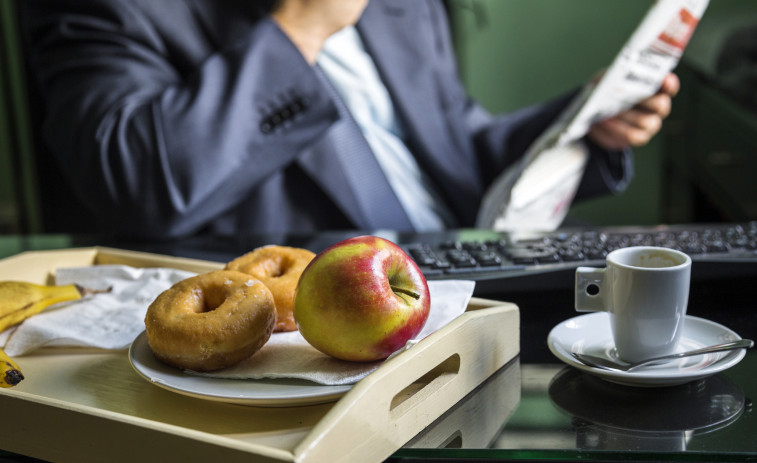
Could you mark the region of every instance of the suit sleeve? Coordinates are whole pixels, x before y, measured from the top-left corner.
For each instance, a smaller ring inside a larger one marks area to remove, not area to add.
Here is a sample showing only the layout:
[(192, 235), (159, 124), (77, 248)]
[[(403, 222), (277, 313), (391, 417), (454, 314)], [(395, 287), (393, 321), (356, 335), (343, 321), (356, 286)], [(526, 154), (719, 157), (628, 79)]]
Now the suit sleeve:
[[(301, 55), (274, 22), (263, 16), (234, 40), (212, 47), (196, 39), (204, 34), (200, 21), (190, 13), (171, 12), (172, 5), (186, 5), (177, 1), (153, 3), (157, 9), (165, 7), (173, 22), (186, 29), (185, 50), (178, 54), (164, 32), (132, 2), (51, 0), (29, 2), (27, 16), (31, 64), (46, 106), (45, 135), (51, 149), (75, 188), (109, 228), (129, 235), (176, 236), (194, 233), (244, 199), (269, 175), (290, 165), (303, 148), (321, 136), (338, 117), (336, 109)], [(202, 57), (189, 63), (193, 51)]]

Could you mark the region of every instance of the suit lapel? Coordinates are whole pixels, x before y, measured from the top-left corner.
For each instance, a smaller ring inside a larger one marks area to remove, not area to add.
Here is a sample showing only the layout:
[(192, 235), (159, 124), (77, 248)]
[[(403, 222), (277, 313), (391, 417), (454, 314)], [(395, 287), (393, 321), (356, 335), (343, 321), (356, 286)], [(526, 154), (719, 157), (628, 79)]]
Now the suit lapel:
[(345, 213), (358, 228), (367, 229), (389, 228), (396, 230), (412, 230), (413, 227), (407, 215), (392, 189), (361, 131), (337, 93), (321, 70), (316, 66), (316, 74), (329, 92), (339, 111), (341, 118), (332, 125), (327, 136), (323, 138), (311, 149), (298, 159), (299, 164)]

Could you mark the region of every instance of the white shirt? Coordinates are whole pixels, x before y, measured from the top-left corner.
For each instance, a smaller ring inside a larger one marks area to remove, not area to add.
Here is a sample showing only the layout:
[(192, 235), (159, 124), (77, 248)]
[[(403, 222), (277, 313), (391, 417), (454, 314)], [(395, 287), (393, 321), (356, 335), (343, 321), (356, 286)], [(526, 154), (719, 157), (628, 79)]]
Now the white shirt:
[(357, 30), (353, 27), (347, 27), (332, 36), (326, 41), (317, 61), (329, 80), (334, 86), (362, 131), (377, 160), (415, 229), (419, 231), (440, 230), (453, 223), (452, 215), (441, 200), (430, 181), (404, 143), (403, 134), (390, 96), (380, 77), (372, 58), (366, 51)]

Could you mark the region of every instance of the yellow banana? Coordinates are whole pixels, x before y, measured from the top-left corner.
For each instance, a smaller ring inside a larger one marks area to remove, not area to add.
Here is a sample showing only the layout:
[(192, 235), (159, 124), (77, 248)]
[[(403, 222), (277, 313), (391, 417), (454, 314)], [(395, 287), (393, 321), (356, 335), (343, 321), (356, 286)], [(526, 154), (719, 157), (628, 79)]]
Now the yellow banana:
[(18, 323), (31, 316), (40, 312), (51, 305), (61, 302), (78, 299), (85, 295), (106, 291), (90, 290), (74, 284), (56, 286), (50, 285), (42, 285), (25, 282), (13, 281), (2, 281), (0, 285), (0, 332), (13, 325)]
[(24, 379), (24, 377), (20, 369), (13, 359), (8, 356), (1, 348), (0, 350), (0, 387), (7, 388), (15, 386)]

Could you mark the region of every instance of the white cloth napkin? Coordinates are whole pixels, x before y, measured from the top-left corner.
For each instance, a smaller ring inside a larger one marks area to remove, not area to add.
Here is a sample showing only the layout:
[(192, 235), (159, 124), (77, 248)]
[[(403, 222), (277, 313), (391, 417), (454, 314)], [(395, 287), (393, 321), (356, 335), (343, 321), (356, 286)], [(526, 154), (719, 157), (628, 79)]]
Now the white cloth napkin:
[[(0, 344), (10, 356), (21, 356), (42, 347), (86, 347), (113, 350), (127, 349), (144, 328), (144, 318), (148, 305), (163, 291), (179, 281), (195, 274), (185, 271), (163, 268), (136, 268), (117, 265), (60, 268), (56, 273), (56, 284), (63, 285), (73, 283), (92, 289), (113, 288), (109, 293), (98, 294), (52, 306), (44, 312), (29, 318), (17, 327), (0, 334)], [(206, 374), (192, 373), (199, 375), (236, 379), (291, 378), (306, 379), (317, 383), (333, 385), (354, 383), (378, 367), (382, 362), (360, 363), (343, 361), (325, 355), (313, 347), (296, 331), (287, 333), (275, 333), (261, 350), (248, 359), (228, 369)], [(431, 297), (431, 310), (426, 324), (416, 339), (408, 342), (407, 348), (453, 320), (465, 311), (474, 289), (474, 282), (461, 280), (428, 281)]]
[[(262, 349), (249, 358), (234, 366), (223, 370), (207, 373), (191, 373), (201, 376), (240, 379), (287, 378), (303, 379), (326, 385), (338, 385), (355, 383), (380, 366), (383, 361), (365, 363), (351, 362), (336, 359), (320, 352), (309, 344), (298, 331), (283, 333), (274, 333)], [(405, 349), (409, 348), (423, 338), (446, 325), (464, 312), (472, 295), (475, 282), (464, 280), (428, 281), (431, 298), (431, 307), (428, 320), (417, 337), (406, 344)]]
[(117, 265), (59, 268), (56, 273), (56, 285), (75, 283), (87, 288), (100, 289), (112, 288), (110, 292), (88, 296), (78, 300), (61, 303), (50, 307), (43, 312), (27, 319), (17, 327), (6, 330), (0, 337), (0, 343), (8, 355), (15, 356), (23, 355), (42, 347), (54, 346), (87, 347), (116, 350), (128, 348), (138, 334), (144, 330), (144, 318), (148, 306), (160, 293), (178, 281), (190, 277), (193, 273), (174, 269), (156, 268), (136, 268)]

